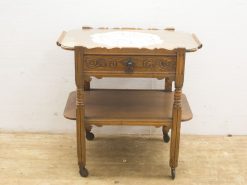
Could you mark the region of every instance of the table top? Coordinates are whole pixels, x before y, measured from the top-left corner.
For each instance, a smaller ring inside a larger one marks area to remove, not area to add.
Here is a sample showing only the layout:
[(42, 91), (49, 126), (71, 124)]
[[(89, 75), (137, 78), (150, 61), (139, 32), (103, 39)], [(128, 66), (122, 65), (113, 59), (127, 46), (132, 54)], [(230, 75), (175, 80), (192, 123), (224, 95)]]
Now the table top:
[(57, 44), (64, 49), (73, 50), (75, 46), (82, 46), (88, 49), (97, 48), (105, 48), (109, 49), (118, 48), (143, 48), (152, 50), (153, 49), (162, 49), (171, 50), (179, 48), (183, 48), (187, 51), (195, 51), (202, 47), (202, 45), (195, 35), (195, 34), (188, 33), (175, 31), (172, 29), (167, 30), (155, 29), (145, 29), (123, 28), (103, 28), (105, 29), (100, 28), (96, 29), (90, 28), (80, 29), (70, 30), (67, 32), (64, 31), (58, 39)]

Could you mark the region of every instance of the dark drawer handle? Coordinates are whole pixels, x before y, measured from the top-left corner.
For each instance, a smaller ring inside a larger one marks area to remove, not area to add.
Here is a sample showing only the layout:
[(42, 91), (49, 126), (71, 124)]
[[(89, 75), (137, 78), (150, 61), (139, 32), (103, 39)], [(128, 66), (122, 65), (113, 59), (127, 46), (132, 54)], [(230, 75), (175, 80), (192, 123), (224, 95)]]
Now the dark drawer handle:
[(129, 58), (125, 63), (124, 61), (125, 68), (126, 66), (125, 71), (127, 73), (133, 73), (134, 67), (134, 62)]

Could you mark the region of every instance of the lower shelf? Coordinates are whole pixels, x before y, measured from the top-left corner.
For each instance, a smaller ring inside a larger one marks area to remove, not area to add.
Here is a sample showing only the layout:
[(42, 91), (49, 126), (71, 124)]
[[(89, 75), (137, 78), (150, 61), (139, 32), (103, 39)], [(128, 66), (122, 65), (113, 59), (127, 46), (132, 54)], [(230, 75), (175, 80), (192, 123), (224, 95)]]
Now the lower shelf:
[[(172, 92), (166, 92), (159, 90), (111, 90), (93, 89), (89, 91), (85, 91), (85, 120), (87, 124), (102, 125), (153, 125), (155, 126), (166, 125), (172, 121), (172, 109), (173, 105), (174, 93)], [(64, 115), (66, 118), (74, 120), (76, 119), (76, 92), (71, 92), (70, 94), (65, 108)], [(192, 113), (186, 97), (183, 93), (182, 98), (182, 121), (187, 121), (192, 119)]]

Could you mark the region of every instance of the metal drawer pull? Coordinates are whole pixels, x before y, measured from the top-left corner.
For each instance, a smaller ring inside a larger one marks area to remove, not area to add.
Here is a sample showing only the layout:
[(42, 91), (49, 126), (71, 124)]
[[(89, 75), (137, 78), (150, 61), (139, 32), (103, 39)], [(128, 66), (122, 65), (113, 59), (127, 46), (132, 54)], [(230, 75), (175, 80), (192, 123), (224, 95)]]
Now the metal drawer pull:
[(128, 73), (133, 73), (134, 67), (134, 63), (131, 59), (130, 57), (125, 63), (124, 61), (124, 65), (126, 66), (125, 72)]

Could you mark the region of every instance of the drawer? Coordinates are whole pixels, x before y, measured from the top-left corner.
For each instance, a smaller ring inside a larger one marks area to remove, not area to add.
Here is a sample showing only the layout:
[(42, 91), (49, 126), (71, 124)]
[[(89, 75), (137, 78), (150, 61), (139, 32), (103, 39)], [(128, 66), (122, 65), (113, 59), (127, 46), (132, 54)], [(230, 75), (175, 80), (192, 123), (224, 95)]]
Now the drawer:
[(112, 75), (127, 76), (125, 75), (133, 76), (137, 75), (145, 77), (145, 75), (150, 76), (150, 72), (154, 77), (156, 73), (159, 77), (162, 74), (175, 74), (176, 68), (176, 56), (120, 56), (109, 56), (101, 55), (103, 56), (85, 55), (84, 58), (84, 72), (93, 75), (101, 74), (104, 76), (109, 76), (106, 74), (111, 73), (111, 77)]

